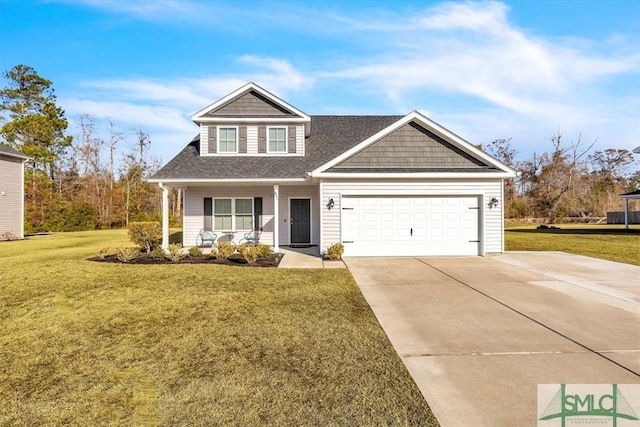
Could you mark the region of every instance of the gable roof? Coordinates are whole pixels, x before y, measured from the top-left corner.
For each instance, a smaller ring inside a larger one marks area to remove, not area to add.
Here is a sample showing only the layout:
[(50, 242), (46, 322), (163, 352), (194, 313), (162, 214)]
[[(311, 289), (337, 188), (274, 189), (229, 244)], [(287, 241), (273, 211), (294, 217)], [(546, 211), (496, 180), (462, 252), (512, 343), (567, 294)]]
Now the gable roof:
[(254, 83), (250, 82), (240, 88), (192, 115), (191, 119), (196, 123), (234, 120), (239, 121), (246, 120), (255, 122), (256, 118), (268, 121), (310, 121), (310, 117), (300, 110)]
[(0, 144), (0, 155), (2, 155), (10, 157), (19, 158), (24, 160), (28, 160), (30, 158), (19, 151), (12, 148), (6, 145), (2, 144)]
[[(458, 175), (462, 173), (490, 173), (503, 177), (515, 177), (517, 172), (471, 144), (462, 138), (416, 111), (414, 111), (386, 128), (381, 130), (350, 149), (313, 170), (310, 176), (323, 177), (333, 177), (349, 175), (355, 177), (383, 173), (388, 177), (390, 172), (402, 175), (410, 173), (417, 177), (439, 174), (444, 177)], [(404, 161), (396, 162), (387, 155), (398, 148), (402, 147)], [(405, 134), (394, 138), (397, 133)]]

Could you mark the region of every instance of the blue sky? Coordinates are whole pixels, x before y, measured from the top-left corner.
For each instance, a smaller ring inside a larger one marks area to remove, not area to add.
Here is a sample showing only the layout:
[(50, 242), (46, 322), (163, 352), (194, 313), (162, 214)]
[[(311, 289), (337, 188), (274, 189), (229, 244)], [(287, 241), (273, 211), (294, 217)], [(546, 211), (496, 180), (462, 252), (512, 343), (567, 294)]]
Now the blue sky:
[(53, 81), (60, 106), (64, 107), (74, 135), (79, 115), (90, 114), (101, 124), (111, 119), (122, 129), (141, 128), (151, 135), (151, 154), (165, 163), (198, 132), (190, 115), (251, 80), (309, 114), (405, 114), (417, 109), (474, 144), (486, 144), (497, 138), (512, 138), (520, 160), (550, 148), (550, 136), (559, 131), (567, 141), (576, 140), (581, 132), (584, 143), (596, 142), (595, 149), (616, 148), (632, 149), (640, 145), (640, 1), (581, 1), (429, 2), (394, 1), (224, 2), (177, 0), (153, 1), (52, 1), (0, 0), (0, 70), (5, 71), (20, 63), (32, 66), (40, 75)]

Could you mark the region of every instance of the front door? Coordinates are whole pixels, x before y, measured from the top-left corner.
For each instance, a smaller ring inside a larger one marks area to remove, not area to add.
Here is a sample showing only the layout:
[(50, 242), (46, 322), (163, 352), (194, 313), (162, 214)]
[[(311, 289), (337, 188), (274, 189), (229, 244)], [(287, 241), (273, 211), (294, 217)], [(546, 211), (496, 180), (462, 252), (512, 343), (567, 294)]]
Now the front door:
[(290, 199), (290, 244), (307, 244), (311, 243), (310, 237), (311, 231), (310, 208), (310, 199)]

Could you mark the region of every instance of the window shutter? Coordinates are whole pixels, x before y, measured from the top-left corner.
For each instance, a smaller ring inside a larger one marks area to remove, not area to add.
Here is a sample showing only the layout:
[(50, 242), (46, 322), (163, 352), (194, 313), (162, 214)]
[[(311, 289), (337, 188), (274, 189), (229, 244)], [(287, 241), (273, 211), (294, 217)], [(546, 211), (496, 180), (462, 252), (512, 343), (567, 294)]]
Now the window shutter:
[(208, 197), (209, 198), (204, 198), (204, 222), (203, 224), (205, 229), (212, 230), (212, 217), (213, 213), (212, 204), (212, 198)]
[(296, 153), (296, 126), (289, 126), (288, 129), (288, 153)]
[(262, 204), (263, 200), (262, 197), (257, 197), (255, 198), (254, 199), (254, 230), (262, 231)]
[(258, 153), (265, 153), (267, 152), (266, 147), (266, 128), (265, 126), (262, 126), (258, 127)]
[(217, 145), (216, 141), (217, 133), (217, 127), (215, 126), (209, 126), (208, 129), (208, 152), (211, 153), (216, 153), (217, 151)]
[(247, 153), (247, 127), (245, 126), (240, 126), (239, 129), (239, 153)]

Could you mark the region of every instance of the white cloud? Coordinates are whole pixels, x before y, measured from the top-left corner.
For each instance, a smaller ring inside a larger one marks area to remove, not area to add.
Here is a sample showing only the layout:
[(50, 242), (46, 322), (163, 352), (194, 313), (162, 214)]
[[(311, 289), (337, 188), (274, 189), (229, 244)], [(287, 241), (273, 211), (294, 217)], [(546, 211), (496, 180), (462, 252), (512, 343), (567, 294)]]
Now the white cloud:
[[(428, 109), (437, 112), (444, 107), (441, 117), (454, 117), (446, 105), (430, 103), (433, 97), (469, 100), (453, 123), (442, 123), (455, 130), (458, 125), (470, 135), (492, 135), (530, 141), (543, 135), (545, 142), (559, 126), (611, 144), (619, 142), (632, 149), (640, 138), (637, 114), (629, 113), (640, 109), (640, 95), (630, 87), (624, 99), (612, 97), (608, 84), (611, 80), (640, 75), (640, 52), (622, 35), (599, 41), (565, 37), (553, 39), (526, 31), (509, 21), (509, 6), (499, 2), (442, 3), (419, 11), (365, 10), (351, 15), (300, 8), (273, 7), (286, 10), (287, 19), (277, 20), (278, 25), (300, 32), (315, 33), (317, 38), (341, 37), (344, 50), (334, 56), (316, 52), (311, 45), (295, 64), (285, 51), (279, 56), (240, 54), (235, 60), (243, 71), (167, 79), (117, 79), (85, 82), (86, 97), (72, 100), (75, 111), (132, 121), (172, 134), (184, 132), (189, 139), (194, 127), (187, 117), (249, 81), (253, 81), (285, 99), (304, 92), (315, 104), (297, 106), (311, 113), (337, 113), (343, 111), (386, 114), (391, 107), (397, 111)], [(108, 3), (113, 10), (152, 19), (165, 2), (146, 2), (136, 5)], [(269, 8), (257, 7), (255, 11), (238, 11), (247, 19), (244, 25), (266, 25), (276, 21), (275, 10), (268, 19)], [(167, 2), (178, 20), (200, 7), (210, 7), (209, 3), (177, 2)], [(372, 101), (368, 105), (358, 104), (350, 98), (368, 98)], [(236, 6), (226, 4), (227, 12)]]

